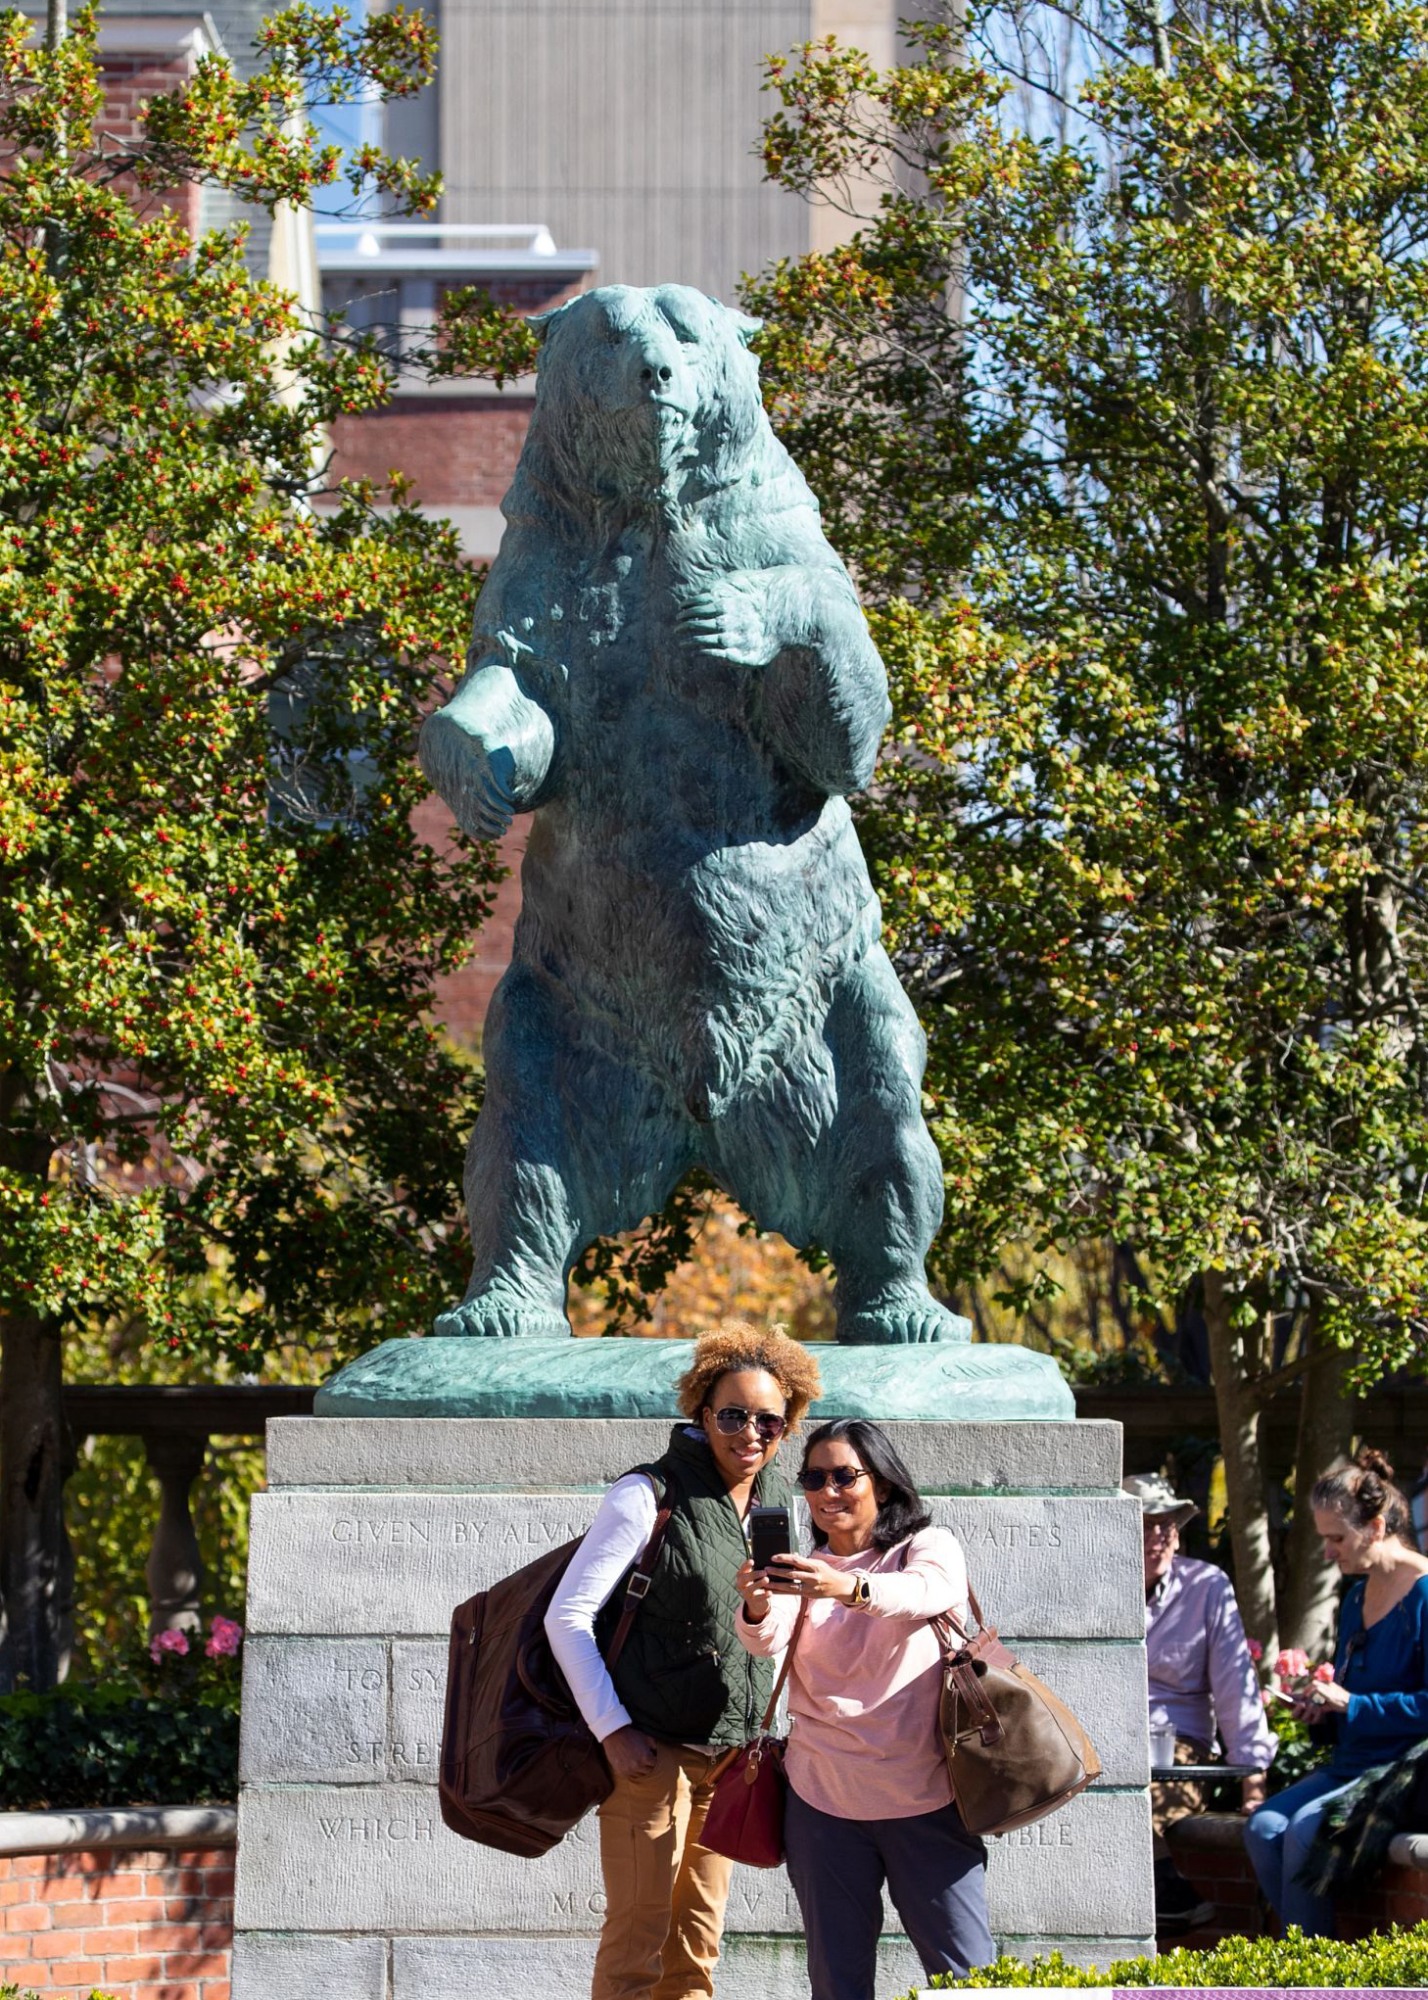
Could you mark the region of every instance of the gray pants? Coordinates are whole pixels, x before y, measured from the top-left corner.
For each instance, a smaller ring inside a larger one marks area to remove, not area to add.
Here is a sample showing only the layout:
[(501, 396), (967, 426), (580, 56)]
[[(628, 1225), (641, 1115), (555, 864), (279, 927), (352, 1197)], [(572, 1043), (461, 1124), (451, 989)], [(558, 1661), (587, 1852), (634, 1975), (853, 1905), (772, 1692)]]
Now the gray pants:
[(825, 1814), (808, 1805), (789, 1789), (785, 1831), (788, 1871), (798, 1898), (806, 1932), (812, 2000), (875, 2000), (877, 1943), (882, 1926), (884, 1884), (929, 1977), (943, 1970), (961, 1976), (997, 1956), (988, 1925), (985, 1885), (986, 1852), (983, 1840), (966, 1832), (954, 1805), (913, 1817), (852, 1821)]

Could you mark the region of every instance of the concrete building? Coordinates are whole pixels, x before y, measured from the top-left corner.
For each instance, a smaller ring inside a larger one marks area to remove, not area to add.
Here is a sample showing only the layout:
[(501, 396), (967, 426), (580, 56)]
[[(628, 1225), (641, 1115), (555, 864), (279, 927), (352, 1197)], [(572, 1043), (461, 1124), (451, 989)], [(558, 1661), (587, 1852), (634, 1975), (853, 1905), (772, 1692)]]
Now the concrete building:
[(446, 185), (443, 221), (497, 225), (528, 217), (546, 224), (557, 243), (598, 245), (601, 283), (686, 282), (730, 302), (744, 273), (838, 240), (843, 218), (766, 185), (757, 151), (762, 122), (774, 106), (762, 88), (765, 57), (829, 35), (862, 49), (883, 67), (895, 57), (896, 0), (427, 0), (442, 36), (438, 83), (422, 97), (386, 111), (386, 144), (442, 170)]

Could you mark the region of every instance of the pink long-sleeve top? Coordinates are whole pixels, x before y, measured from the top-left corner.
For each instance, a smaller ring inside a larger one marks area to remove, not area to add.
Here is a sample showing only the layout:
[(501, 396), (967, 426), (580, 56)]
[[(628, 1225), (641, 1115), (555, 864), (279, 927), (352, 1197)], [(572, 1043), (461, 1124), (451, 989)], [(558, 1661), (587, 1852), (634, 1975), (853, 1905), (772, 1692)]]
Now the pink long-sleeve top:
[[(788, 1694), (791, 1724), (786, 1766), (789, 1783), (800, 1798), (820, 1812), (855, 1820), (910, 1817), (941, 1809), (953, 1799), (938, 1727), (942, 1651), (929, 1620), (950, 1610), (965, 1622), (968, 1615), (966, 1565), (959, 1543), (949, 1531), (929, 1526), (896, 1549), (838, 1557), (821, 1548), (817, 1554), (833, 1568), (867, 1575), (872, 1602), (865, 1610), (828, 1599), (812, 1600), (789, 1673)], [(742, 1613), (734, 1626), (744, 1647), (757, 1657), (781, 1653), (788, 1644), (798, 1612), (798, 1599), (777, 1594), (766, 1617), (755, 1625)]]

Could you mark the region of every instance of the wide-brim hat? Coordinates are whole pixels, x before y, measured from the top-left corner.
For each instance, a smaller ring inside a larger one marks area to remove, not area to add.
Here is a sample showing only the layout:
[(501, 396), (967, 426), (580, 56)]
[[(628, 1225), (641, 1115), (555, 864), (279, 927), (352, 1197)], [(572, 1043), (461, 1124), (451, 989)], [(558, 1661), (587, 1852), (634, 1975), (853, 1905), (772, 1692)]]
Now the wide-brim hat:
[(1201, 1511), (1194, 1502), (1180, 1498), (1166, 1478), (1158, 1473), (1129, 1476), (1122, 1481), (1122, 1491), (1139, 1500), (1144, 1519), (1163, 1519), (1169, 1516), (1176, 1527), (1182, 1526)]

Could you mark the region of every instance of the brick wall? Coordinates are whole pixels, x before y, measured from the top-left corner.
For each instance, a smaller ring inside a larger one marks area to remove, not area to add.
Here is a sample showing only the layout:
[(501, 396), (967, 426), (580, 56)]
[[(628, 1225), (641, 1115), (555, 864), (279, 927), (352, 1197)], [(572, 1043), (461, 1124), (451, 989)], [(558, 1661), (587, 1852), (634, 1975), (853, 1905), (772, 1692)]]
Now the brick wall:
[(233, 1854), (232, 1849), (193, 1853), (88, 1851), (0, 1858), (0, 1983), (33, 1989), (49, 2000), (87, 2000), (95, 1988), (117, 2000), (228, 2000), (233, 1906)]
[[(145, 143), (138, 115), (141, 104), (182, 87), (191, 73), (187, 57), (125, 57), (105, 53), (101, 67), (105, 106), (97, 125), (101, 144), (108, 151)], [(121, 177), (115, 186), (135, 199), (141, 210), (158, 205), (172, 207), (190, 235), (198, 233), (200, 190), (188, 182), (160, 195), (141, 193), (128, 175)]]
[(497, 507), (510, 486), (534, 405), (528, 397), (399, 395), (379, 411), (339, 416), (332, 427), (332, 477), (366, 478), (382, 486), (394, 469), (415, 481), (414, 501), (435, 512), (458, 506)]
[[(1257, 1936), (1265, 1933), (1267, 1918), (1250, 1861), (1242, 1843), (1203, 1848), (1176, 1841), (1173, 1829), (1171, 1839), (1177, 1865), (1218, 1911), (1214, 1924), (1165, 1942), (1200, 1947), (1229, 1935)], [(1365, 1937), (1395, 1924), (1409, 1927), (1428, 1920), (1428, 1872), (1414, 1867), (1392, 1866), (1385, 1870), (1379, 1887), (1370, 1893), (1338, 1904), (1338, 1935), (1345, 1939)]]

